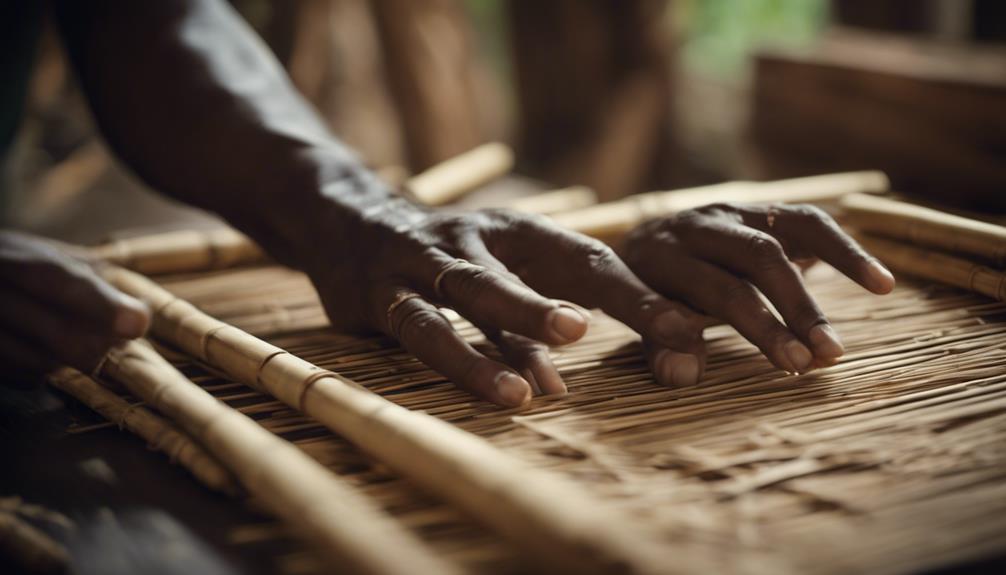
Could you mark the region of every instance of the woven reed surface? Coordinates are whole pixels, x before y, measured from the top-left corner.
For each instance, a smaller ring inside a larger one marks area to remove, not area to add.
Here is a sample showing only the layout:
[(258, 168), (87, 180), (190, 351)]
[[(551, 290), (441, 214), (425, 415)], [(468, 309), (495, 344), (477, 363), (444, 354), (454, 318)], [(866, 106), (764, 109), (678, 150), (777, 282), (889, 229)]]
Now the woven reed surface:
[[(668, 568), (684, 572), (711, 561), (724, 572), (903, 573), (1006, 553), (1006, 305), (960, 292), (903, 282), (889, 297), (872, 296), (825, 267), (814, 271), (807, 280), (846, 343), (848, 354), (838, 366), (802, 376), (785, 376), (726, 325), (708, 329), (709, 365), (701, 385), (691, 389), (658, 388), (648, 373), (633, 333), (599, 313), (584, 341), (555, 351), (555, 360), (571, 390), (567, 397), (537, 397), (528, 410), (504, 410), (471, 399), (384, 338), (354, 338), (332, 334), (311, 286), (301, 274), (273, 266), (163, 279), (165, 287), (215, 316), (266, 339), (322, 367), (339, 372), (406, 407), (427, 412), (485, 438), (506, 451), (572, 479), (600, 497), (611, 500), (666, 537)], [(180, 357), (171, 357), (194, 380), (358, 485), (440, 552), (478, 572), (505, 573), (527, 569), (504, 542), (468, 518), (410, 486), (330, 432), (270, 398), (210, 374)], [(286, 573), (310, 572), (316, 569), (314, 556), (286, 534), (283, 527), (264, 518), (262, 523), (235, 529), (231, 539), (239, 546), (289, 540), (276, 564)], [(474, 341), (483, 341), (471, 326), (457, 319), (456, 327)]]

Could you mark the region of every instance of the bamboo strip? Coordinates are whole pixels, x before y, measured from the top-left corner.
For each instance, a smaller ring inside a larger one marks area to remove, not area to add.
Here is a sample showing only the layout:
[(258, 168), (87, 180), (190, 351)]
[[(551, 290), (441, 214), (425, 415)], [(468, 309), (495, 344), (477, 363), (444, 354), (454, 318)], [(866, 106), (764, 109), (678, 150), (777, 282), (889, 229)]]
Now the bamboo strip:
[(894, 241), (863, 235), (860, 239), (862, 244), (869, 252), (894, 269), (916, 276), (948, 284), (987, 296), (1002, 301), (1006, 301), (1006, 272), (998, 271), (962, 258)]
[[(179, 273), (224, 268), (267, 260), (267, 255), (246, 236), (231, 228), (204, 230), (181, 230), (113, 241), (91, 249), (91, 254), (100, 260), (145, 274)], [(513, 155), (509, 148), (500, 143), (490, 143), (461, 154), (412, 177), (404, 185), (418, 200), (428, 205), (439, 205), (450, 201), (507, 173), (513, 165)]]
[(663, 572), (667, 569), (650, 534), (638, 528), (635, 521), (583, 493), (577, 486), (523, 463), (476, 437), (431, 416), (403, 408), (337, 374), (326, 371), (234, 327), (211, 318), (142, 276), (121, 269), (109, 271), (107, 278), (120, 289), (148, 302), (154, 311), (153, 333), (206, 363), (312, 417), (420, 486), (457, 506), (520, 546), (540, 563), (570, 573), (608, 572), (615, 568), (637, 572)]
[(421, 202), (427, 205), (438, 206), (452, 202), (468, 192), (478, 188), (508, 173), (512, 168), (514, 161), (513, 151), (506, 145), (494, 142), (482, 145), (432, 167), (409, 179), (405, 187)]
[(120, 383), (132, 393), (177, 422), (229, 468), (252, 496), (262, 501), (271, 511), (307, 536), (342, 569), (363, 573), (405, 574), (418, 572), (455, 573), (457, 569), (434, 556), (417, 539), (330, 472), (291, 444), (275, 436), (244, 415), (228, 407), (190, 381), (144, 342), (134, 340), (112, 349), (101, 366), (102, 375)]
[(11, 512), (0, 510), (0, 562), (10, 568), (22, 570), (27, 573), (41, 573), (50, 574), (67, 572), (70, 558), (66, 549), (47, 535)]
[(984, 222), (882, 197), (859, 194), (852, 194), (843, 198), (840, 203), (849, 223), (862, 230), (871, 233), (916, 244), (979, 257), (1001, 269), (1006, 268), (1006, 227)]
[(551, 215), (584, 208), (596, 204), (598, 199), (595, 191), (585, 186), (572, 186), (565, 188), (544, 192), (533, 195), (512, 200), (504, 207), (521, 212), (546, 215)]
[(639, 194), (620, 200), (557, 215), (553, 218), (558, 224), (578, 232), (605, 239), (616, 237), (629, 231), (644, 221), (713, 203), (726, 202), (750, 203), (757, 202), (817, 202), (837, 199), (847, 194), (859, 192), (873, 193), (887, 191), (890, 185), (887, 177), (880, 171), (864, 171), (831, 174), (766, 182), (752, 182), (738, 181), (687, 189)]
[(62, 368), (48, 375), (48, 383), (77, 399), (121, 428), (125, 428), (142, 438), (153, 448), (168, 455), (171, 460), (183, 466), (205, 485), (214, 490), (233, 495), (238, 493), (239, 489), (234, 477), (200, 445), (175, 427), (172, 423), (158, 416), (141, 406), (130, 404), (86, 375), (71, 368)]

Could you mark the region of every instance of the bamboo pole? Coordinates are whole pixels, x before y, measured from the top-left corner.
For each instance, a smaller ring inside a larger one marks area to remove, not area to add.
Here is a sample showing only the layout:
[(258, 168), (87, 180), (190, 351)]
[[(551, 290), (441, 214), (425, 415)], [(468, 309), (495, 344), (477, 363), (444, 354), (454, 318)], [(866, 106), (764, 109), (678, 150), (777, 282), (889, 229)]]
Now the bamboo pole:
[(107, 277), (118, 288), (149, 303), (154, 312), (152, 333), (239, 381), (268, 394), (315, 419), (425, 489), (454, 504), (516, 544), (537, 561), (563, 572), (592, 573), (619, 569), (632, 572), (662, 572), (668, 569), (651, 534), (637, 527), (636, 521), (591, 498), (574, 484), (534, 468), (492, 446), (487, 442), (427, 414), (407, 410), (339, 375), (320, 368), (232, 326), (210, 317), (140, 275), (120, 269), (108, 271)]
[(551, 215), (583, 208), (596, 204), (598, 199), (595, 191), (585, 186), (573, 186), (565, 188), (554, 190), (512, 200), (504, 207), (521, 212), (534, 214)]
[[(206, 230), (181, 230), (113, 241), (91, 249), (91, 254), (100, 260), (148, 275), (199, 271), (231, 267), (236, 265), (267, 261), (267, 255), (253, 241), (233, 228)], [(507, 173), (513, 166), (513, 152), (503, 144), (491, 143), (473, 149), (432, 167), (408, 180), (404, 185), (419, 201), (428, 205), (439, 205), (450, 201)]]
[(859, 239), (864, 248), (893, 269), (930, 280), (948, 284), (987, 296), (1002, 301), (1006, 301), (1006, 272), (998, 271), (965, 259), (899, 242), (862, 234)]
[(433, 166), (409, 179), (404, 186), (420, 201), (426, 205), (439, 206), (452, 202), (468, 192), (478, 188), (509, 172), (513, 168), (514, 158), (512, 150), (506, 145), (499, 143), (487, 143)]
[(215, 459), (200, 445), (170, 422), (156, 415), (142, 406), (132, 405), (88, 376), (72, 368), (61, 368), (48, 376), (48, 381), (51, 385), (72, 396), (120, 427), (127, 429), (145, 440), (149, 446), (168, 455), (170, 459), (186, 468), (200, 481), (209, 488), (231, 495), (238, 494), (239, 488), (233, 475)]
[[(879, 192), (888, 190), (888, 181), (882, 172), (851, 172), (761, 183), (751, 182), (733, 182), (675, 191), (641, 194), (620, 200), (557, 214), (552, 217), (556, 223), (579, 232), (604, 239), (612, 239), (630, 230), (644, 221), (715, 202), (810, 202), (831, 200), (853, 192)], [(200, 271), (262, 261), (267, 258), (261, 249), (245, 236), (231, 228), (209, 231), (184, 230), (115, 241), (92, 249), (92, 254), (100, 260), (149, 275)], [(498, 152), (480, 152), (471, 160), (464, 160), (465, 154), (444, 163), (443, 175), (436, 175), (437, 166), (411, 180), (421, 179), (419, 189), (433, 189), (440, 185), (447, 189), (452, 178), (472, 184), (491, 169), (460, 166), (491, 166), (494, 161), (479, 158), (481, 154), (490, 155)], [(557, 203), (582, 202), (585, 198), (584, 192), (567, 192)], [(547, 205), (536, 205), (528, 199), (535, 210), (552, 209)], [(518, 200), (515, 209), (522, 209)], [(435, 174), (425, 178), (430, 171)]]
[(43, 532), (21, 519), (11, 512), (0, 510), (0, 562), (9, 568), (22, 570), (27, 573), (38, 573), (51, 574), (68, 572), (70, 557), (66, 549)]
[(830, 174), (766, 182), (737, 181), (674, 191), (654, 192), (635, 195), (623, 199), (557, 215), (552, 218), (558, 224), (578, 232), (604, 239), (616, 237), (629, 231), (644, 221), (713, 203), (726, 202), (750, 203), (761, 202), (817, 202), (837, 199), (847, 194), (861, 192), (882, 192), (889, 189), (889, 180), (879, 170)]
[(883, 236), (906, 241), (911, 243), (979, 257), (1001, 269), (1006, 268), (1006, 227), (955, 215), (932, 209), (886, 198), (859, 194), (852, 194), (842, 198), (840, 204), (849, 223), (864, 231)]
[(308, 537), (342, 569), (362, 573), (455, 573), (458, 569), (436, 557), (410, 533), (316, 461), (288, 442), (271, 433), (240, 412), (227, 406), (190, 381), (144, 342), (135, 340), (113, 348), (107, 355), (100, 369), (101, 375), (120, 383), (132, 393), (178, 423), (230, 469), (250, 494), (264, 503), (271, 511)]

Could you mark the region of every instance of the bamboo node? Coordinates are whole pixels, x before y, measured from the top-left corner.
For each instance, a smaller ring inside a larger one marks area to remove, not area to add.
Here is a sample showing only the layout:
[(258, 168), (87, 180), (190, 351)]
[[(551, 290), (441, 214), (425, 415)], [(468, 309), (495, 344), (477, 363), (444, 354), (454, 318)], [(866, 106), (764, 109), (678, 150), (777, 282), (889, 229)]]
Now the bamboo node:
[(304, 400), (308, 391), (313, 384), (322, 379), (330, 377), (337, 379), (336, 374), (328, 370), (320, 370), (307, 378), (302, 383), (301, 389), (298, 395), (297, 402), (298, 410), (303, 413), (305, 410)]
[(286, 350), (279, 349), (267, 355), (260, 363), (256, 371), (255, 378), (255, 383), (258, 389), (265, 389), (264, 385), (261, 378), (262, 373), (268, 363), (276, 357), (280, 355), (287, 354)]

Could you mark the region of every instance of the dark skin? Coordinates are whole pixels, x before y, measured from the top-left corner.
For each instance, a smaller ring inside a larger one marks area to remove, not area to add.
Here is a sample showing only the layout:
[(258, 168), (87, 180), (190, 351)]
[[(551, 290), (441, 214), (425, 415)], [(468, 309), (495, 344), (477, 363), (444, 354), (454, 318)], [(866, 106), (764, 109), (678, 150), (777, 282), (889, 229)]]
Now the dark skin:
[[(713, 287), (721, 281), (753, 282), (778, 305), (791, 297), (812, 302), (797, 276), (764, 273), (728, 259), (743, 230), (758, 230), (740, 208), (708, 210), (647, 224), (633, 235), (624, 254), (631, 267), (601, 242), (556, 227), (543, 218), (502, 211), (446, 212), (415, 205), (383, 184), (334, 138), (295, 90), (268, 51), (227, 4), (217, 1), (175, 0), (152, 3), (112, 0), (53, 3), (64, 39), (106, 141), (152, 188), (219, 214), (260, 243), (275, 259), (309, 274), (336, 329), (355, 333), (384, 332), (463, 389), (502, 406), (520, 406), (536, 391), (561, 394), (566, 388), (547, 353), (547, 346), (575, 342), (587, 331), (589, 314), (580, 308), (600, 308), (640, 334), (658, 381), (670, 385), (691, 385), (700, 378), (705, 355), (701, 332), (708, 320), (695, 309), (730, 321), (780, 368), (795, 371), (778, 349), (793, 340), (808, 346), (813, 356), (806, 368), (835, 362), (841, 345), (821, 342), (812, 325), (826, 325), (823, 316), (785, 315), (789, 327), (750, 322), (748, 314), (762, 314), (763, 305), (738, 295), (749, 288), (733, 288), (726, 308), (674, 280), (681, 276)], [(106, 284), (87, 262), (26, 236), (0, 233), (0, 276), (11, 303), (0, 307), (0, 356), (26, 369), (44, 370), (54, 361), (91, 370), (110, 344), (142, 334), (150, 319), (143, 305)], [(820, 227), (782, 225), (781, 218), (775, 228), (793, 249), (759, 260), (782, 269), (788, 257), (820, 256), (879, 294), (894, 287), (889, 273), (882, 277), (862, 250), (840, 250), (831, 244), (854, 245), (841, 231), (819, 239)], [(480, 327), (499, 348), (506, 363), (486, 358), (456, 334), (436, 306), (451, 307)], [(705, 223), (690, 227), (689, 217)]]

